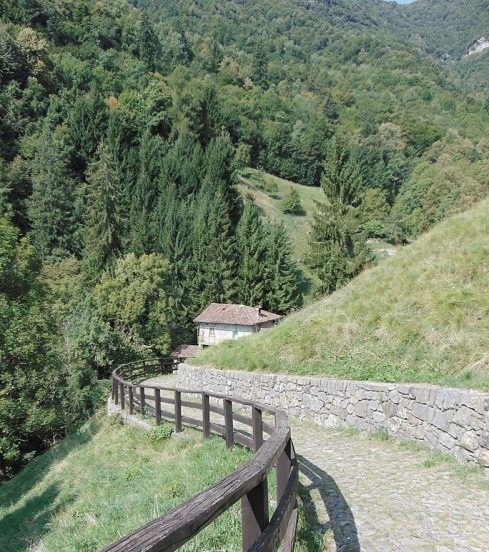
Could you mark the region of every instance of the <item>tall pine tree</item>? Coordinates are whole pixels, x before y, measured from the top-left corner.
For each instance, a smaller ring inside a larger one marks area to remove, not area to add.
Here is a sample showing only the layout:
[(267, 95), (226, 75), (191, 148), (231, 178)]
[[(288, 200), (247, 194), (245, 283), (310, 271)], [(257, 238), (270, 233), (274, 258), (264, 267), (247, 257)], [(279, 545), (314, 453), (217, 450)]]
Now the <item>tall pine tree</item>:
[(122, 249), (121, 242), (121, 225), (120, 210), (122, 191), (121, 174), (113, 154), (105, 143), (101, 143), (97, 151), (98, 159), (89, 166), (87, 181), (88, 203), (86, 221), (84, 259), (86, 271), (90, 278), (96, 279), (105, 269), (112, 267), (116, 259), (120, 254)]
[(267, 254), (265, 242), (265, 237), (263, 225), (258, 208), (257, 208), (250, 199), (246, 204), (241, 218), (237, 228), (237, 246), (239, 263), (237, 285), (237, 294), (240, 301), (245, 304), (252, 306), (263, 305), (266, 301), (266, 268)]
[(32, 194), (28, 202), (28, 212), (32, 229), (32, 240), (39, 256), (43, 261), (49, 257), (62, 257), (79, 252), (79, 244), (77, 240), (77, 232), (78, 224), (75, 205), (76, 189), (76, 183), (70, 168), (72, 148), (62, 127), (53, 132), (48, 129), (41, 135), (33, 163), (32, 182), (33, 187)]
[(266, 282), (266, 299), (264, 306), (273, 312), (281, 313), (285, 313), (295, 306), (300, 305), (301, 299), (299, 285), (298, 270), (292, 258), (290, 242), (287, 233), (283, 224), (271, 224), (266, 227), (267, 235), (267, 246), (266, 269), (267, 273)]
[(143, 135), (139, 151), (139, 172), (131, 202), (130, 219), (130, 250), (138, 255), (151, 252), (153, 248), (153, 241), (151, 231), (151, 223), (158, 192), (158, 180), (161, 170), (161, 161), (164, 154), (164, 145), (160, 137), (154, 136), (147, 130)]
[(324, 204), (318, 202), (318, 209), (314, 217), (310, 252), (307, 261), (320, 279), (319, 292), (330, 293), (353, 277), (363, 268), (370, 258), (358, 216), (358, 208), (361, 202), (363, 182), (360, 166), (353, 157), (346, 139), (342, 137), (335, 137), (330, 145), (321, 184), (327, 200)]

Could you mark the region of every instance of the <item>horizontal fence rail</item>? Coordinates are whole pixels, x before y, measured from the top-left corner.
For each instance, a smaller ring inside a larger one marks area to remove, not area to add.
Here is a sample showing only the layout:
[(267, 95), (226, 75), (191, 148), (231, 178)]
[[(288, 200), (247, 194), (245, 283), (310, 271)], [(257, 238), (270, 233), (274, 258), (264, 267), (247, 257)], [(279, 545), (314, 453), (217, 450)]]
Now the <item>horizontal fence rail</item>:
[[(297, 519), (297, 506), (298, 468), (287, 415), (284, 411), (253, 402), (206, 392), (147, 384), (147, 380), (160, 374), (170, 374), (179, 359), (156, 359), (123, 365), (114, 370), (112, 376), (112, 401), (125, 411), (154, 416), (157, 426), (164, 420), (174, 422), (176, 432), (181, 432), (184, 425), (202, 429), (205, 438), (214, 433), (224, 437), (228, 448), (237, 443), (252, 450), (255, 455), (234, 472), (163, 516), (153, 520), (137, 530), (105, 548), (102, 552), (169, 552), (179, 548), (237, 502), (241, 502), (242, 548), (245, 552), (274, 552), (280, 548), (285, 552), (292, 552), (294, 548)], [(269, 514), (268, 473), (276, 467), (276, 507), (271, 519)], [(221, 417), (222, 423), (212, 422), (211, 413)], [(264, 414), (272, 417), (274, 423), (266, 423), (263, 419)], [(188, 415), (188, 410), (195, 411), (195, 415)], [(244, 425), (246, 429), (236, 428)]]

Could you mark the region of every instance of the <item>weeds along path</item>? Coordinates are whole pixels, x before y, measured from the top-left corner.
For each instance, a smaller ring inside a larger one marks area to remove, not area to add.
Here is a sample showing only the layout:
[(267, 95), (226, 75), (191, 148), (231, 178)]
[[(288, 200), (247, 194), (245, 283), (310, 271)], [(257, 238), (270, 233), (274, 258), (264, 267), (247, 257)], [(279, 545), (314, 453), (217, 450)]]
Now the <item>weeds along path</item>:
[(438, 455), (377, 437), (338, 430), (333, 431), (293, 420), (292, 431), (301, 470), (300, 495), (302, 499), (307, 529), (311, 535), (309, 551), (369, 552), (487, 552), (489, 548), (489, 480), (480, 472), (447, 460)]

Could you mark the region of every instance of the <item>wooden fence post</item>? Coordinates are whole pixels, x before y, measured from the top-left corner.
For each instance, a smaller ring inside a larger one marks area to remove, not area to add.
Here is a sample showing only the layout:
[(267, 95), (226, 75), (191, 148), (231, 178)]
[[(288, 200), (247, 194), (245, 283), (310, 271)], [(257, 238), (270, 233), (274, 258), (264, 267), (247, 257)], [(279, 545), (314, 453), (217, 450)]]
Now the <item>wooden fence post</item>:
[(259, 538), (269, 522), (268, 501), (268, 489), (267, 480), (265, 479), (260, 483), (246, 495), (241, 500), (242, 534), (242, 548), (243, 552), (247, 552), (257, 539)]
[(114, 379), (113, 381), (114, 395), (114, 403), (117, 405), (119, 403), (118, 384), (117, 380)]
[(263, 434), (262, 415), (262, 411), (255, 407), (252, 407), (252, 423), (253, 445), (253, 451), (255, 452), (262, 446), (263, 442)]
[(142, 386), (140, 386), (140, 414), (143, 415), (145, 414), (145, 388)]
[(233, 416), (232, 415), (232, 402), (228, 399), (224, 399), (224, 413), (226, 444), (227, 448), (231, 448), (234, 444)]
[(204, 438), (208, 438), (210, 435), (210, 412), (209, 395), (203, 393), (202, 396), (203, 426), (203, 430)]
[(161, 394), (160, 389), (154, 389), (155, 401), (155, 414), (156, 424), (158, 427), (161, 423)]
[(174, 394), (175, 410), (175, 430), (177, 433), (182, 431), (182, 415), (181, 396), (181, 392), (176, 390)]
[(124, 388), (124, 384), (122, 383), (120, 383), (120, 403), (121, 409), (124, 409), (125, 405)]
[(134, 393), (132, 385), (131, 384), (128, 388), (129, 406), (129, 413), (132, 415), (134, 411), (134, 396), (133, 398)]
[(276, 471), (277, 479), (276, 492), (277, 504), (282, 497), (289, 478), (291, 469), (292, 461), (292, 453), (291, 440), (289, 439), (285, 447), (278, 460), (277, 465)]
[[(268, 524), (269, 520), (268, 503), (268, 488), (267, 479), (261, 482), (241, 500), (242, 532), (242, 547), (243, 551), (247, 551), (260, 536)], [(252, 406), (252, 419), (253, 449), (255, 453), (263, 444), (262, 410)]]

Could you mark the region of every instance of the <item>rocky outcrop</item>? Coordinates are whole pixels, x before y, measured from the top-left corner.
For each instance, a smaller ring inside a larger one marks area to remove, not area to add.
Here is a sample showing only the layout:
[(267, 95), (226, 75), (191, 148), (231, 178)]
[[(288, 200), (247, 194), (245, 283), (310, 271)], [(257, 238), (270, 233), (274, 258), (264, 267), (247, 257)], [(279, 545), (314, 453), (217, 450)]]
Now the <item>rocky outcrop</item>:
[(481, 38), (474, 42), (471, 47), (470, 46), (468, 53), (463, 57), (465, 57), (478, 53), (480, 53), (488, 49), (489, 49), (489, 37), (481, 37)]
[(182, 388), (203, 389), (216, 393), (254, 400), (287, 410), (289, 414), (301, 419), (307, 419), (326, 427), (349, 425), (363, 431), (386, 430), (390, 435), (403, 439), (412, 439), (426, 444), (435, 449), (450, 453), (463, 460), (489, 468), (489, 394), (475, 391), (416, 384), (389, 384), (366, 382), (218, 370), (213, 368), (191, 366), (183, 364), (178, 369), (177, 386)]

